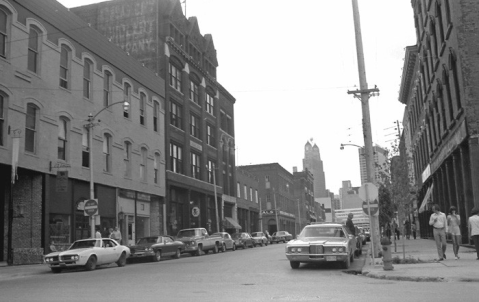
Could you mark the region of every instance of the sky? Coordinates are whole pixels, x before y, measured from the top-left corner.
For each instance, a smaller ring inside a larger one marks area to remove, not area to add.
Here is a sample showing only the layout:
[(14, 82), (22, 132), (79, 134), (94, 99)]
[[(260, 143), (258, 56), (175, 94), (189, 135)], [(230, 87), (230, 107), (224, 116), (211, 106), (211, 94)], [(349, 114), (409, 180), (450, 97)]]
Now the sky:
[[(235, 131), (236, 165), (278, 163), (291, 173), (296, 166), (300, 172), (303, 168), (304, 146), (311, 139), (319, 147), (326, 180), (326, 188), (338, 195), (343, 180), (350, 180), (353, 186), (360, 186), (359, 156), (357, 147), (347, 146), (341, 151), (340, 144), (364, 145), (361, 104), (359, 100), (346, 92), (359, 89), (359, 81), (354, 23), (351, 0), (303, 0), (299, 1), (283, 0), (188, 0), (182, 6), (187, 17), (197, 16), (200, 33), (212, 35), (218, 58), (217, 79), (235, 98)], [(381, 94), (369, 99), (373, 143), (389, 149), (396, 136), (396, 121), (402, 122), (405, 107), (398, 100), (406, 46), (416, 45), (413, 12), (410, 0), (358, 0), (367, 83), (370, 89), (376, 85)], [(101, 2), (97, 0), (59, 0), (65, 7), (73, 7)]]

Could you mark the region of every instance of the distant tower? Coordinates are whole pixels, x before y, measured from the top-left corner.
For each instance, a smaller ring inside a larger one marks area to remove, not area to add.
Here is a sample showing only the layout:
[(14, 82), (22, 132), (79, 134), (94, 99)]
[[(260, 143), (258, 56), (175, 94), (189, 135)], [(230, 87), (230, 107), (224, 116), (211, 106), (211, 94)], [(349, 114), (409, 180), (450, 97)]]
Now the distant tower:
[(313, 174), (314, 180), (313, 185), (314, 183), (314, 198), (324, 197), (328, 197), (325, 184), (325, 178), (322, 161), (320, 157), (319, 147), (315, 143), (313, 147), (309, 140), (305, 146), (305, 156), (303, 160), (303, 170), (307, 169)]

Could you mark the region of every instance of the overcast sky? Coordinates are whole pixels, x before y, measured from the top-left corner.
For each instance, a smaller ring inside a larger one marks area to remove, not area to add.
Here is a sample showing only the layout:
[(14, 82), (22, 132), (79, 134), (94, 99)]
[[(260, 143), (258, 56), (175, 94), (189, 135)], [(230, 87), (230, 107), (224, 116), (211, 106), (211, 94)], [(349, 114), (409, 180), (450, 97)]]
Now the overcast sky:
[[(328, 189), (338, 195), (342, 180), (351, 180), (354, 186), (360, 186), (359, 162), (357, 148), (350, 146), (341, 151), (340, 143), (363, 145), (361, 103), (346, 91), (359, 89), (359, 80), (351, 0), (186, 0), (186, 17), (197, 16), (201, 34), (212, 34), (218, 58), (217, 80), (236, 98), (235, 111), (235, 137), (237, 165), (259, 164), (277, 162), (291, 173), (294, 165), (301, 171), (305, 143), (312, 138), (320, 149)], [(398, 95), (406, 46), (414, 45), (416, 40), (412, 7), (409, 0), (358, 0), (365, 58), (367, 83), (371, 89), (375, 84), (380, 90), (380, 96), (370, 98), (370, 107), (373, 142), (389, 148), (397, 132), (394, 128), (396, 120), (402, 121), (404, 107), (398, 100)], [(59, 0), (65, 7), (74, 7), (103, 1), (93, 0)]]

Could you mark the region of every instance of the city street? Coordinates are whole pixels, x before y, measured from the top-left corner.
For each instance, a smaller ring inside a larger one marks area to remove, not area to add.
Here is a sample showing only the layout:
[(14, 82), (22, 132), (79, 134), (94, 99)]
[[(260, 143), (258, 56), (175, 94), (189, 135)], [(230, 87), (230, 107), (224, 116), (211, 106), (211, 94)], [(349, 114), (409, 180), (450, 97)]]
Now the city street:
[[(164, 260), (159, 263), (141, 262), (129, 264), (123, 268), (112, 266), (98, 269), (92, 272), (80, 271), (68, 271), (53, 275), (45, 264), (43, 274), (0, 281), (1, 301), (167, 301), (400, 301), (445, 301), (459, 297), (472, 301), (475, 296), (477, 283), (417, 282), (409, 282), (373, 279), (357, 275), (344, 273), (342, 269), (334, 265), (302, 265), (298, 270), (292, 270), (284, 255), (285, 243), (230, 252), (204, 255), (200, 257), (185, 256), (178, 260)], [(363, 264), (364, 258), (354, 260), (351, 270), (359, 270)]]

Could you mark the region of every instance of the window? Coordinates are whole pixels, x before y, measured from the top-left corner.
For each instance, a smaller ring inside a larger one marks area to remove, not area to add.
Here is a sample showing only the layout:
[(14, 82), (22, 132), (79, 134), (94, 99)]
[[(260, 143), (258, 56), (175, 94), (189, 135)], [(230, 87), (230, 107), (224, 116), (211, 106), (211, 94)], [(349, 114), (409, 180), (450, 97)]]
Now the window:
[(193, 114), (190, 114), (190, 134), (195, 137), (199, 139), (200, 139), (200, 128), (199, 117)]
[(93, 65), (92, 61), (88, 59), (84, 59), (83, 76), (83, 94), (84, 98), (89, 99), (91, 99), (91, 95), (92, 89), (91, 89)]
[(239, 182), (237, 182), (237, 197), (240, 198), (241, 197), (241, 193), (240, 195), (241, 191), (241, 186)]
[(182, 147), (173, 143), (170, 143), (170, 167), (172, 172), (183, 174), (182, 163)]
[(154, 101), (153, 112), (153, 127), (154, 131), (158, 132), (159, 126), (158, 122), (159, 120), (159, 103), (156, 101)]
[(36, 136), (37, 126), (36, 128), (37, 121), (38, 107), (32, 104), (28, 104), (27, 107), (26, 125), (25, 134), (25, 151), (31, 152), (34, 153), (35, 151), (36, 140)]
[(104, 171), (107, 172), (111, 172), (111, 135), (109, 134), (104, 134), (103, 146), (104, 162)]
[(206, 93), (206, 111), (212, 115), (214, 116), (214, 97), (208, 93)]
[[(208, 172), (208, 182), (212, 184), (216, 182), (215, 164), (216, 163), (211, 160), (208, 160), (207, 166)], [(215, 176), (214, 178), (213, 180), (213, 176)]]
[(180, 46), (183, 46), (184, 44), (184, 35), (172, 24), (170, 24), (170, 36), (173, 38), (174, 42)]
[(141, 181), (146, 182), (147, 182), (147, 149), (144, 147), (142, 147), (141, 149), (141, 153), (140, 170), (140, 177)]
[(89, 151), (90, 153), (89, 146), (89, 128), (83, 127), (82, 138), (82, 167), (89, 167)]
[(103, 103), (104, 107), (108, 107), (110, 104), (111, 99), (112, 83), (112, 75), (110, 72), (106, 71), (105, 70), (104, 77), (104, 83), (103, 92), (104, 90), (103, 97)]
[(159, 171), (160, 159), (160, 155), (159, 153), (155, 153), (153, 166), (154, 170), (154, 182), (155, 184), (159, 184)]
[(180, 129), (182, 129), (182, 107), (179, 105), (171, 101), (170, 102), (170, 124)]
[(58, 141), (58, 159), (65, 160), (66, 160), (67, 140), (67, 126), (68, 124), (66, 119), (64, 118), (60, 118), (59, 123), (58, 130), (59, 128)]
[(71, 51), (70, 50), (66, 45), (62, 45), (61, 47), (60, 68), (60, 87), (67, 89), (69, 88), (69, 82), (68, 84), (69, 76), (69, 67), (70, 55)]
[(127, 141), (125, 141), (124, 146), (124, 154), (125, 170), (125, 174), (124, 176), (128, 178), (131, 178), (131, 142)]
[(215, 134), (216, 128), (210, 125), (206, 125), (207, 135), (207, 144), (211, 146), (216, 146), (216, 141)]
[(255, 202), (258, 203), (259, 202), (258, 195), (258, 191), (259, 190), (255, 189)]
[(250, 201), (253, 201), (253, 190), (250, 186)]
[(170, 82), (170, 86), (177, 90), (177, 91), (181, 92), (182, 83), (181, 78), (181, 69), (175, 65), (171, 63), (169, 65)]
[[(124, 98), (124, 102), (131, 104), (131, 85), (128, 83), (124, 83), (124, 92), (123, 90)], [(125, 118), (129, 118), (130, 116), (130, 107), (132, 106), (124, 106), (123, 111), (123, 115)]]
[(7, 25), (8, 15), (6, 11), (4, 11), (0, 6), (0, 57), (6, 58), (6, 45), (8, 40), (7, 29)]
[[(4, 109), (6, 104), (5, 96), (0, 92), (0, 146), (4, 146), (4, 138), (5, 120), (5, 113), (3, 112), (7, 111)], [(1, 10), (0, 12), (1, 14)]]
[(190, 100), (197, 104), (199, 104), (199, 86), (194, 81), (190, 80)]
[(191, 152), (191, 177), (195, 178), (196, 179), (200, 179), (201, 175), (201, 172), (200, 155), (197, 154), (193, 152)]
[(140, 123), (141, 125), (145, 125), (145, 116), (146, 100), (146, 96), (144, 93), (140, 93), (140, 108), (139, 112), (140, 116)]
[(244, 185), (244, 199), (247, 200), (248, 200), (248, 196), (247, 187), (248, 186)]
[(31, 72), (37, 73), (38, 69), (39, 46), (39, 35), (37, 30), (33, 28), (31, 28), (29, 33), (28, 52), (28, 61), (27, 66), (28, 70), (33, 71)]

